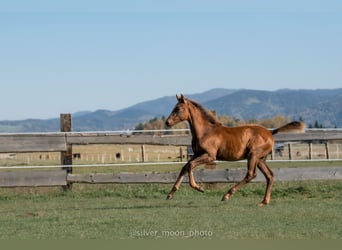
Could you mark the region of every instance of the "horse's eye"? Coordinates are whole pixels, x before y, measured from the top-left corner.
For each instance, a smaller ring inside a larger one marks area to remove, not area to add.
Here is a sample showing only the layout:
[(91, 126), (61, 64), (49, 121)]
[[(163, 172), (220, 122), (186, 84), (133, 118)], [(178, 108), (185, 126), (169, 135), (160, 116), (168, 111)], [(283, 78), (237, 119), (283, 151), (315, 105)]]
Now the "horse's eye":
[(175, 108), (173, 112), (175, 113), (179, 113), (180, 111), (181, 110), (177, 107), (178, 108)]

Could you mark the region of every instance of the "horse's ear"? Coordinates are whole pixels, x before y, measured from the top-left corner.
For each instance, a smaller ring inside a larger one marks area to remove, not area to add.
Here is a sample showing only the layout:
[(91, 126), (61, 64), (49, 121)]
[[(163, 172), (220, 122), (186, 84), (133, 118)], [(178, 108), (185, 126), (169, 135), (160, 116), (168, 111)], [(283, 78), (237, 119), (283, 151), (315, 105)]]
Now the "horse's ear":
[(185, 103), (185, 98), (183, 94), (179, 95), (181, 96), (177, 95), (176, 96), (176, 97), (178, 101), (178, 102)]
[(186, 98), (185, 97), (182, 93), (179, 97), (179, 95), (176, 95), (178, 102), (185, 103)]

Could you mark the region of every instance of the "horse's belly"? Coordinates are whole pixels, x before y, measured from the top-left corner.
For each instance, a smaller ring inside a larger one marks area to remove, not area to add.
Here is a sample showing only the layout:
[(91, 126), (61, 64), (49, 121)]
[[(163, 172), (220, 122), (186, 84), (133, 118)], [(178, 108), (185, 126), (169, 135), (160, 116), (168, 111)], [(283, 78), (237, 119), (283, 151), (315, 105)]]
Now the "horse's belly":
[(230, 161), (236, 161), (245, 159), (246, 154), (245, 152), (240, 150), (239, 151), (235, 151), (231, 150), (233, 151), (219, 151), (217, 155), (217, 160)]
[(222, 161), (235, 161), (244, 160), (245, 158), (246, 157), (241, 157), (233, 156), (231, 157), (218, 157), (217, 160)]

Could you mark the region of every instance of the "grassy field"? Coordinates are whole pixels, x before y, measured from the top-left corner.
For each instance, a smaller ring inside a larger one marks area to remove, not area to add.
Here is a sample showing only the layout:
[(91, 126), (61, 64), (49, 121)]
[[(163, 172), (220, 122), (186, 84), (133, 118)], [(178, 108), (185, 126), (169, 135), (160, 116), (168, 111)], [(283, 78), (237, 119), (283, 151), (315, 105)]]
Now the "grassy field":
[(176, 193), (174, 200), (166, 201), (165, 197), (171, 186), (158, 184), (134, 185), (74, 185), (72, 192), (64, 192), (59, 188), (0, 189), (0, 239), (182, 239), (194, 238), (213, 239), (342, 239), (342, 181), (308, 181), (304, 182), (282, 182), (276, 183), (270, 205), (265, 207), (257, 207), (256, 203), (261, 200), (264, 190), (264, 183), (253, 183), (248, 185), (240, 191), (227, 203), (220, 202), (221, 197), (230, 185), (219, 185), (214, 189), (207, 189), (203, 194), (192, 190), (185, 185)]
[[(270, 205), (260, 208), (255, 205), (262, 199), (266, 183), (251, 183), (238, 192), (228, 203), (220, 202), (222, 196), (232, 184), (207, 186), (204, 194), (194, 191), (184, 184), (171, 201), (165, 201), (166, 196), (172, 184), (150, 184), (98, 185), (74, 184), (72, 192), (65, 192), (58, 188), (26, 188), (0, 189), (0, 239), (186, 239), (190, 238), (211, 239), (342, 239), (342, 181), (276, 182)], [(74, 148), (74, 152), (81, 152), (82, 159), (74, 159), (74, 164), (92, 164), (133, 162), (140, 161), (140, 146), (132, 146), (117, 148), (107, 145), (81, 146)], [(74, 173), (105, 173), (153, 171), (160, 172), (178, 172), (182, 166), (182, 163), (170, 165), (126, 166), (74, 168)], [(60, 164), (59, 153), (26, 153), (0, 159), (0, 165), (56, 165)], [(180, 153), (179, 147), (147, 147), (148, 161), (177, 161)], [(313, 162), (269, 162), (270, 168), (293, 167), (341, 166), (341, 161)], [(217, 168), (227, 168), (246, 167), (246, 162), (218, 163)], [(3, 169), (0, 171), (25, 171)], [(121, 153), (120, 158), (116, 158), (117, 153)]]

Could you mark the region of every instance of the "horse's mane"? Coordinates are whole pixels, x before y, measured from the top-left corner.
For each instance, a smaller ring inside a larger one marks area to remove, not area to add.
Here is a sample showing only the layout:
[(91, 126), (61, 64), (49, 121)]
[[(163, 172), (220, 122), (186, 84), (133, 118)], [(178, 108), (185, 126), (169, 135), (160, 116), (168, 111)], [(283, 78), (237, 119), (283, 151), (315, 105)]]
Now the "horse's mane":
[(222, 124), (216, 117), (212, 112), (205, 108), (201, 105), (195, 101), (193, 100), (187, 99), (188, 101), (198, 109), (200, 110), (200, 111), (204, 116), (211, 124), (215, 124), (220, 125)]

